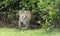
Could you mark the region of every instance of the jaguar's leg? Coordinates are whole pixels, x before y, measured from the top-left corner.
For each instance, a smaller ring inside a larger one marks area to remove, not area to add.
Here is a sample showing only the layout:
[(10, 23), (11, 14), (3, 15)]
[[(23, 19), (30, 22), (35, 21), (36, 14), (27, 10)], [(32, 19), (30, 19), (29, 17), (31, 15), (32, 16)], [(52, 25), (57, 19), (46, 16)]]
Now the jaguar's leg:
[(21, 31), (21, 22), (19, 18), (19, 28)]
[(25, 25), (25, 29), (26, 31), (29, 27), (29, 23), (28, 21)]

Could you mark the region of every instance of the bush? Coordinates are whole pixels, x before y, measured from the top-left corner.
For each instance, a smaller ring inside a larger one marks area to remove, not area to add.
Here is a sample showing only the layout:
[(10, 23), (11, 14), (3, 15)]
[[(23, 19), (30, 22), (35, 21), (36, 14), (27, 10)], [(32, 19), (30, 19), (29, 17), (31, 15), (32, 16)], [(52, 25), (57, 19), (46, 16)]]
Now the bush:
[[(0, 0), (0, 17), (1, 18), (0, 21), (3, 21), (5, 23), (6, 21), (4, 21), (9, 18), (10, 19), (10, 24), (16, 24), (14, 23), (15, 19), (17, 20), (16, 22), (18, 21), (18, 10), (22, 9), (22, 10), (29, 10), (32, 11), (32, 13), (36, 13), (37, 12), (39, 14), (39, 17), (40, 19), (38, 21), (35, 21), (38, 22), (39, 21), (40, 23), (38, 23), (42, 25), (42, 28), (51, 27), (52, 25), (56, 25), (60, 21), (60, 0), (55, 0), (53, 1), (53, 0)], [(14, 18), (13, 16), (15, 16)], [(37, 15), (37, 14), (36, 15)], [(16, 16), (17, 16), (17, 17)], [(16, 17), (16, 18), (15, 17)], [(38, 19), (38, 18), (37, 19)], [(13, 22), (13, 23), (12, 23)]]

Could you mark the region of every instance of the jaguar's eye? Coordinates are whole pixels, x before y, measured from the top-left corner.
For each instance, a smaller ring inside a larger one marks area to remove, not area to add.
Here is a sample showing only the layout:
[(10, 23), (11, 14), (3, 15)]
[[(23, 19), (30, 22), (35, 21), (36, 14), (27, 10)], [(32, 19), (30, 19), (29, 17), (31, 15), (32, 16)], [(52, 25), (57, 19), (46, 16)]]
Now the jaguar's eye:
[(26, 15), (25, 17), (27, 17)]
[(22, 17), (24, 17), (23, 15)]

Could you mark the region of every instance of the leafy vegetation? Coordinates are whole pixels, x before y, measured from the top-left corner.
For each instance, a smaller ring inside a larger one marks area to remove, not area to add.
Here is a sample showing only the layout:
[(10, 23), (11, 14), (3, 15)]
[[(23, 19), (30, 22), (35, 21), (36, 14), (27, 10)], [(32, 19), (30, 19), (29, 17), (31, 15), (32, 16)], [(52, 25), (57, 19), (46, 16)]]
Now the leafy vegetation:
[[(11, 24), (12, 26), (11, 27), (16, 25), (17, 23), (18, 25), (18, 10), (29, 10), (33, 12), (31, 13), (33, 13), (37, 12), (39, 15), (40, 19), (38, 21), (42, 23), (38, 23), (42, 25), (42, 28), (45, 28), (50, 27), (54, 25), (55, 27), (58, 26), (60, 25), (60, 4), (60, 0), (0, 0), (0, 22), (2, 22), (1, 25), (4, 24), (2, 25), (6, 25), (6, 24), (10, 26)], [(37, 19), (38, 19), (38, 18), (37, 17)], [(42, 19), (41, 20), (41, 18), (42, 18)], [(36, 22), (37, 22), (37, 21), (36, 20)], [(58, 25), (58, 24), (59, 24), (59, 25)]]

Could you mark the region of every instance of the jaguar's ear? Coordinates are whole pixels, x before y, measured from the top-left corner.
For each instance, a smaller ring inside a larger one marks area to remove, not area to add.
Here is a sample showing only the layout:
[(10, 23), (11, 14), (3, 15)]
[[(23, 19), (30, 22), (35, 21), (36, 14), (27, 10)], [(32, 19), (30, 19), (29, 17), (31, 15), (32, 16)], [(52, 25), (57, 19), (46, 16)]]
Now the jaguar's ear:
[(28, 11), (24, 11), (25, 15), (27, 12)]
[(20, 13), (18, 14), (22, 14), (23, 11), (21, 10), (17, 11)]
[(27, 10), (23, 12), (26, 14), (27, 12), (29, 14), (30, 11)]
[(21, 13), (21, 10), (17, 11), (20, 13)]

